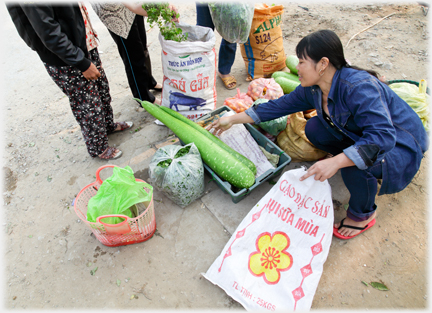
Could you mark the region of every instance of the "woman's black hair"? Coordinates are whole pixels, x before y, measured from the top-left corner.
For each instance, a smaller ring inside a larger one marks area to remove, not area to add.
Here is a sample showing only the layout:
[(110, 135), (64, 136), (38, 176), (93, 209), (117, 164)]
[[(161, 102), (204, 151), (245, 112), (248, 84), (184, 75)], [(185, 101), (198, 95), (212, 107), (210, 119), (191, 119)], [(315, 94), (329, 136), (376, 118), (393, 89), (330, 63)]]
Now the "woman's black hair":
[(350, 67), (359, 70), (364, 70), (373, 76), (379, 78), (378, 73), (372, 70), (368, 70), (349, 65), (344, 56), (343, 46), (338, 36), (332, 30), (319, 30), (304, 37), (296, 46), (296, 53), (298, 58), (304, 58), (308, 57), (317, 63), (324, 57), (327, 57), (332, 65), (339, 70), (343, 67)]

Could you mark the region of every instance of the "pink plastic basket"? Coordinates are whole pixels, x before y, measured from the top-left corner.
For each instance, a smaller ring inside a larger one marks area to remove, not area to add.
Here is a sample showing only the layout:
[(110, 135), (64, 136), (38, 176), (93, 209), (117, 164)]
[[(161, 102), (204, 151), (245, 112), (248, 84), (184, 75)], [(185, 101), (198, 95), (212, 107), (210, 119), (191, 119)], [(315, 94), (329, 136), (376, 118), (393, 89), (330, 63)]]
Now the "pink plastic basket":
[[(93, 233), (100, 242), (107, 246), (113, 247), (132, 244), (146, 241), (152, 237), (156, 229), (156, 223), (154, 209), (153, 194), (149, 202), (135, 204), (139, 207), (146, 210), (135, 219), (124, 215), (107, 215), (99, 216), (95, 223), (87, 221), (87, 206), (90, 199), (95, 196), (102, 182), (99, 174), (102, 169), (110, 167), (114, 169), (115, 165), (106, 165), (99, 168), (96, 172), (96, 181), (83, 188), (78, 194), (75, 200), (74, 209), (79, 218), (91, 229)], [(102, 220), (108, 217), (119, 217), (124, 218), (124, 221), (118, 224), (105, 224)], [(145, 182), (142, 180), (136, 179), (136, 181)], [(143, 188), (148, 192), (148, 188)]]

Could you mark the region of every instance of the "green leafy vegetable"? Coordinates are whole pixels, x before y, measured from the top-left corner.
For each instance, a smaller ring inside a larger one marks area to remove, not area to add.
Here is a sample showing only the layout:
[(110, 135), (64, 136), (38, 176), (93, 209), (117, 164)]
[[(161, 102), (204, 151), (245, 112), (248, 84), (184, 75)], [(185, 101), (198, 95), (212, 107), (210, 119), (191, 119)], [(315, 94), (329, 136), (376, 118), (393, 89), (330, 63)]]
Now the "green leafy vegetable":
[(151, 28), (156, 24), (159, 28), (162, 35), (166, 40), (171, 40), (179, 42), (187, 40), (188, 33), (183, 34), (183, 30), (175, 26), (175, 22), (173, 22), (173, 18), (178, 18), (179, 14), (170, 9), (168, 3), (146, 3), (141, 6), (147, 12), (148, 18), (147, 20)]
[(234, 157), (226, 150), (217, 145), (211, 140), (192, 127), (160, 109), (160, 107), (147, 101), (142, 101), (135, 98), (136, 100), (141, 102), (141, 104), (145, 110), (159, 120), (174, 132), (175, 135), (186, 144), (194, 143), (198, 149), (204, 162), (217, 174), (223, 179), (227, 181), (237, 188), (250, 188), (255, 182), (255, 176), (251, 170), (245, 165)]
[(234, 3), (210, 3), (208, 4), (213, 22), (216, 29), (224, 39), (232, 43), (244, 43), (248, 40), (254, 12), (254, 4), (236, 2)]

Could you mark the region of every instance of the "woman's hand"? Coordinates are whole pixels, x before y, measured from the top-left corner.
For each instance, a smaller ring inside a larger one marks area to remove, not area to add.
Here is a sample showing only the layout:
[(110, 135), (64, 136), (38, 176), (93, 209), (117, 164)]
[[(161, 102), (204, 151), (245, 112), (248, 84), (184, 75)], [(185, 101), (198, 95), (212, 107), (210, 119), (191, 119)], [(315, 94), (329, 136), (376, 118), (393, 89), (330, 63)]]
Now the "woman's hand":
[(179, 22), (179, 18), (176, 16), (179, 16), (178, 11), (178, 10), (174, 5), (170, 4), (169, 6), (169, 10), (170, 9), (175, 12), (175, 16), (174, 14), (173, 19), (172, 21), (175, 22)]
[(355, 165), (344, 153), (341, 153), (336, 156), (319, 161), (312, 165), (307, 171), (308, 172), (299, 179), (302, 181), (313, 175), (315, 175), (314, 179), (322, 182), (336, 174), (339, 169), (342, 168)]
[(82, 72), (83, 76), (88, 80), (94, 80), (98, 79), (101, 75), (99, 71), (95, 65), (95, 64), (91, 62), (91, 64), (89, 68), (86, 71)]
[(220, 118), (213, 122), (208, 126), (205, 128), (210, 131), (213, 127), (215, 130), (213, 134), (216, 136), (217, 136), (221, 135), (224, 131), (228, 130), (233, 124), (230, 119), (230, 116), (226, 117), (224, 117)]

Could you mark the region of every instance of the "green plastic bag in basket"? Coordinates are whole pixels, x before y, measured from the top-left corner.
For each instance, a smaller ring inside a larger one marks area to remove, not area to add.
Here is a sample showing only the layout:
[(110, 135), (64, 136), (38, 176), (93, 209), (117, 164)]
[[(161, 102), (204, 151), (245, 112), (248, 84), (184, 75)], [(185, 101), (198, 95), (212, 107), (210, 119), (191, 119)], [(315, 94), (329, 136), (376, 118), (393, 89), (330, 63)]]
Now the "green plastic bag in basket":
[[(87, 214), (87, 220), (90, 222), (96, 222), (97, 217), (104, 215), (121, 214), (133, 218), (138, 214), (133, 212), (129, 209), (138, 203), (150, 201), (152, 196), (153, 187), (145, 182), (136, 181), (131, 167), (127, 166), (124, 168), (118, 167), (114, 167), (112, 176), (103, 181), (96, 195), (91, 198), (88, 203)], [(103, 222), (109, 224), (116, 224), (121, 223), (123, 219), (118, 217), (103, 218)], [(144, 187), (148, 188), (150, 191), (147, 193)]]
[(392, 83), (388, 86), (413, 109), (417, 114), (419, 116), (426, 131), (429, 131), (429, 95), (426, 93), (427, 85), (425, 80), (421, 80), (418, 87), (414, 84), (403, 82), (396, 83)]

